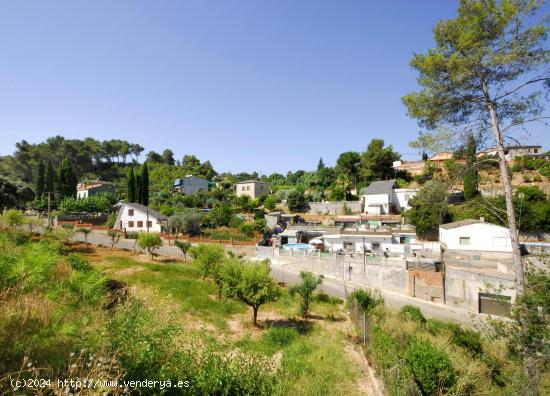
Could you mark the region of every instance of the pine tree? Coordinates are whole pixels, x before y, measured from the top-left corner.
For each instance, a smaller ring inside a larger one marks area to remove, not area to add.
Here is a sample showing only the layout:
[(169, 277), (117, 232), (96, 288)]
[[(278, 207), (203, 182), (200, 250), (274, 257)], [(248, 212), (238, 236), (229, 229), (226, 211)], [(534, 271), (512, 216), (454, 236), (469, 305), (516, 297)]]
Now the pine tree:
[(38, 163), (37, 173), (36, 184), (35, 193), (35, 197), (36, 199), (40, 199), (43, 195), (45, 191), (45, 167), (43, 162)]
[(60, 164), (58, 168), (57, 174), (57, 178), (59, 182), (57, 192), (60, 198), (72, 197), (76, 197), (76, 192), (77, 180), (76, 176), (73, 171), (72, 166), (67, 156)]
[(146, 206), (148, 206), (149, 198), (149, 174), (148, 170), (147, 161), (145, 161), (142, 166), (141, 175), (142, 190), (141, 193), (141, 203)]
[(136, 202), (136, 177), (135, 179), (134, 171), (132, 167), (131, 166), (128, 172), (127, 183), (127, 198), (128, 202), (132, 203)]
[(466, 200), (470, 200), (474, 198), (478, 195), (478, 183), (479, 179), (478, 172), (476, 168), (476, 142), (473, 134), (470, 134), (467, 147), (466, 156), (466, 167), (463, 181), (464, 191), (464, 196)]
[(54, 169), (50, 161), (48, 159), (45, 172), (45, 193), (54, 193), (55, 189), (55, 178), (56, 178)]

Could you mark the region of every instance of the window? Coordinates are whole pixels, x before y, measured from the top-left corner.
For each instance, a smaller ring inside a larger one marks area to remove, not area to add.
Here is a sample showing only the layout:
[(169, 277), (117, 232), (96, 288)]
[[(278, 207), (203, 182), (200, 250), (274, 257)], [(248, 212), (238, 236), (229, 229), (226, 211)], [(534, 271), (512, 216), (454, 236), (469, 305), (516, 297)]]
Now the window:
[(250, 190), (250, 186), (247, 186), (246, 190), (247, 188), (248, 192)]
[(134, 216), (134, 209), (129, 209), (128, 212), (128, 216)]
[(134, 226), (134, 221), (129, 221), (128, 224), (128, 228), (133, 228)]
[(479, 293), (479, 313), (489, 314), (493, 315), (504, 316), (510, 316), (511, 302), (511, 297), (507, 296), (485, 293)]
[(471, 245), (470, 237), (460, 237), (459, 240), (459, 244), (462, 245)]
[(507, 245), (507, 238), (505, 237), (493, 237), (493, 246), (498, 247), (506, 247)]
[(538, 153), (538, 149), (535, 148), (534, 151), (535, 155), (536, 154)]
[(143, 228), (143, 221), (137, 221), (137, 227), (139, 228)]
[(246, 190), (245, 186), (242, 186), (241, 191), (245, 191)]
[(152, 221), (147, 221), (147, 227), (152, 227)]

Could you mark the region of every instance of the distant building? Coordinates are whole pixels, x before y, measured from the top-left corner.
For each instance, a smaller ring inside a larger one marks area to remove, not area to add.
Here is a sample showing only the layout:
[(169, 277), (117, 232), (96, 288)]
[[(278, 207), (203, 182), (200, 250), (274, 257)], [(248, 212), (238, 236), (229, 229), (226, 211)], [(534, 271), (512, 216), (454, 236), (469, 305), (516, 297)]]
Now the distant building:
[(451, 152), (440, 152), (438, 153), (437, 153), (428, 159), (428, 161), (437, 162), (443, 162), (446, 160), (452, 159), (453, 157), (453, 153)]
[(186, 195), (195, 195), (199, 190), (208, 191), (209, 183), (206, 179), (192, 175), (188, 175), (185, 177), (176, 179), (173, 186), (175, 190)]
[(439, 239), (444, 249), (449, 250), (477, 251), (484, 252), (500, 252), (511, 253), (512, 251), (510, 232), (508, 228), (486, 222), (482, 219), (478, 220), (474, 219), (468, 219), (455, 222), (439, 225)]
[(166, 224), (167, 218), (166, 216), (161, 214), (156, 211), (138, 203), (121, 203), (114, 228), (125, 230), (129, 232), (134, 231), (140, 231), (161, 232), (162, 226)]
[(246, 181), (235, 183), (235, 193), (237, 197), (246, 195), (253, 199), (269, 194), (269, 183), (253, 180)]
[[(542, 150), (542, 146), (538, 145), (516, 145), (514, 146), (508, 146), (504, 148), (505, 152), (505, 157), (506, 161), (512, 161), (516, 158), (521, 157), (547, 157)], [(498, 155), (496, 147), (492, 147), (479, 151), (476, 156), (479, 158), (486, 156), (496, 156)]]
[(85, 181), (77, 185), (77, 199), (85, 198), (102, 193), (115, 193), (115, 188), (113, 183), (97, 180), (93, 181)]
[(409, 209), (409, 200), (419, 191), (416, 189), (395, 189), (395, 180), (387, 180), (385, 181), (377, 181), (373, 182), (366, 188), (361, 193), (364, 204), (364, 213), (371, 215), (385, 215), (397, 213), (400, 213), (401, 209)]
[(409, 173), (413, 176), (415, 176), (423, 173), (425, 166), (425, 161), (405, 161), (402, 160), (398, 161), (393, 161), (393, 168), (398, 171), (405, 171)]

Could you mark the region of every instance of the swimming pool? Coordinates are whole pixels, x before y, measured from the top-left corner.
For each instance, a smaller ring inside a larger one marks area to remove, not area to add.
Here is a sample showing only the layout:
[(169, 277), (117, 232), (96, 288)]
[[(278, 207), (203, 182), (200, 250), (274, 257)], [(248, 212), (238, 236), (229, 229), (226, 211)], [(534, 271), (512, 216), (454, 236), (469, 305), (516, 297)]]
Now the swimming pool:
[(290, 244), (286, 244), (282, 246), (283, 248), (283, 250), (299, 250), (303, 251), (304, 250), (313, 250), (313, 246), (309, 245), (311, 244), (303, 243), (292, 243)]

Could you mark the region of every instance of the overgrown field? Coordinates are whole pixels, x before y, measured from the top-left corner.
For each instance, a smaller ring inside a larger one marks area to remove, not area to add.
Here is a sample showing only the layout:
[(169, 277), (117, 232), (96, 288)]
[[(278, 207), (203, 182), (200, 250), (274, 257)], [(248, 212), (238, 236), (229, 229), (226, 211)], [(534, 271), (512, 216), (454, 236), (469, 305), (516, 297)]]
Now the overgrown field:
[[(509, 349), (505, 342), (492, 336), (487, 331), (479, 332), (473, 329), (465, 329), (456, 324), (432, 319), (426, 319), (418, 308), (406, 305), (400, 312), (389, 312), (379, 305), (370, 314), (366, 352), (390, 395), (436, 395), (440, 394), (459, 395), (521, 395), (534, 394), (527, 390), (526, 380), (519, 356)], [(538, 394), (545, 395), (550, 394), (550, 376), (547, 369), (541, 376)]]
[[(341, 301), (317, 295), (312, 302), (310, 318), (306, 321), (299, 318), (299, 300), (283, 289), (279, 300), (261, 306), (256, 327), (251, 324), (252, 313), (246, 305), (233, 299), (219, 298), (216, 283), (203, 279), (196, 264), (179, 262), (148, 262), (141, 257), (104, 249), (86, 248), (82, 245), (66, 245), (54, 238), (30, 241), (16, 233), (0, 233), (0, 390), (11, 395), (10, 379), (71, 379), (130, 380), (171, 381), (172, 387), (179, 381), (189, 381), (189, 388), (135, 388), (145, 394), (285, 394), (314, 395), (359, 394), (369, 387), (361, 352), (349, 339), (352, 329)], [(53, 381), (48, 392), (62, 393), (68, 391), (95, 394), (108, 391), (118, 395), (126, 390), (99, 384), (93, 389), (66, 389)], [(22, 389), (26, 393), (46, 393), (45, 389)]]

